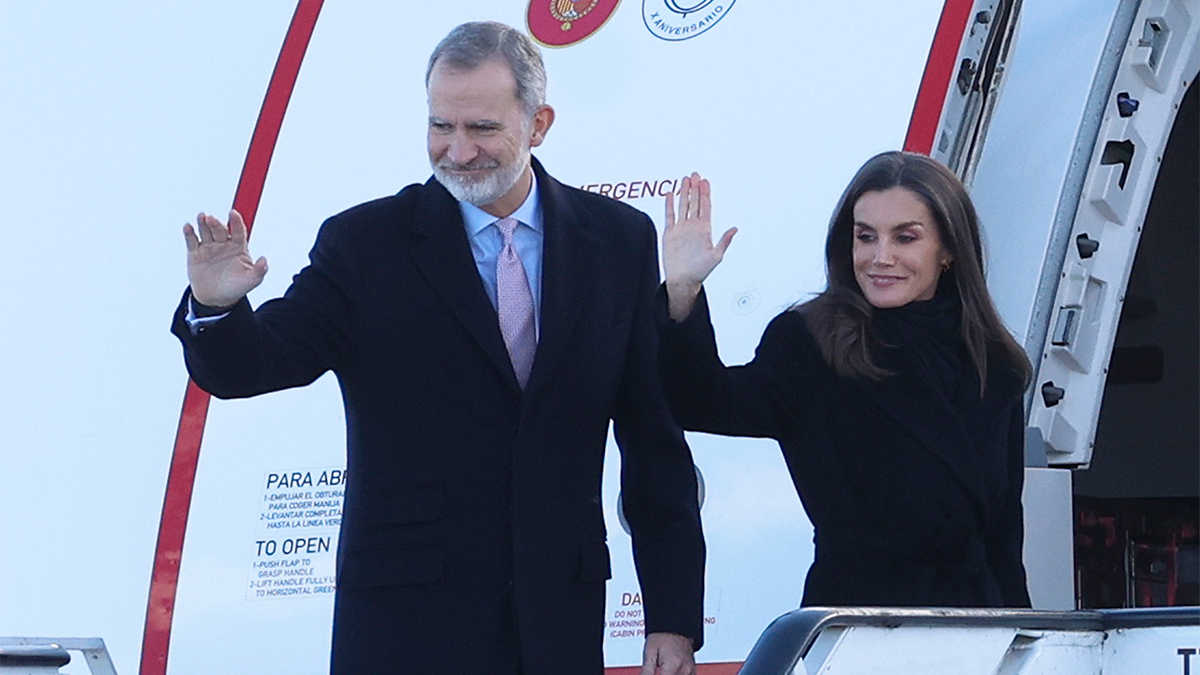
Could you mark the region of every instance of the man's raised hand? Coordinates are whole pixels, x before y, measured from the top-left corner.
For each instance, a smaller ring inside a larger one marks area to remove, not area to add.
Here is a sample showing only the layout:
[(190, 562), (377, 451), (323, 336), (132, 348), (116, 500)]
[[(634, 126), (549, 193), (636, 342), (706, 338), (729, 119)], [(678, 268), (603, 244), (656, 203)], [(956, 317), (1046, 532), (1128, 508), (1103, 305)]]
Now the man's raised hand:
[(229, 213), (228, 227), (215, 217), (202, 213), (198, 214), (196, 228), (187, 223), (183, 229), (188, 255), (187, 270), (192, 296), (199, 304), (214, 308), (227, 308), (235, 304), (251, 290), (259, 285), (267, 272), (267, 261), (263, 256), (253, 261), (248, 250), (248, 232), (242, 217), (235, 209)]

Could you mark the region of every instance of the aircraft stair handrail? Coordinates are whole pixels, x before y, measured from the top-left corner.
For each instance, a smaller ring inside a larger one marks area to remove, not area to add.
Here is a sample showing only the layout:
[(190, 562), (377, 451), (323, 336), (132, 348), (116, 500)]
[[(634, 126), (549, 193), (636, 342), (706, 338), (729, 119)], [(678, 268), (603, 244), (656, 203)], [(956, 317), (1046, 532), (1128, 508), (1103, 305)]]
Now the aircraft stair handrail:
[[(49, 666), (60, 657), (67, 659), (54, 666), (65, 665), (69, 658), (68, 652), (81, 652), (92, 675), (117, 675), (106, 646), (102, 638), (57, 638), (35, 637), (0, 637), (0, 655), (10, 658), (0, 658), (0, 661), (12, 661), (15, 667), (31, 665), (40, 660), (43, 665)], [(0, 666), (0, 671), (6, 669)]]
[(1178, 607), (1169, 607), (1095, 610), (1104, 617), (1104, 630), (1170, 626), (1200, 626), (1200, 606), (1182, 606)]
[(829, 608), (811, 607), (792, 611), (779, 617), (766, 628), (747, 657), (738, 675), (789, 675), (812, 646), (822, 631), (832, 628), (863, 626), (890, 628), (901, 627), (1018, 628), (1026, 630), (1079, 631), (1104, 631), (1110, 629), (1200, 625), (1200, 607), (1182, 607), (1081, 611), (1063, 611), (1012, 609), (905, 608), (853, 607)]

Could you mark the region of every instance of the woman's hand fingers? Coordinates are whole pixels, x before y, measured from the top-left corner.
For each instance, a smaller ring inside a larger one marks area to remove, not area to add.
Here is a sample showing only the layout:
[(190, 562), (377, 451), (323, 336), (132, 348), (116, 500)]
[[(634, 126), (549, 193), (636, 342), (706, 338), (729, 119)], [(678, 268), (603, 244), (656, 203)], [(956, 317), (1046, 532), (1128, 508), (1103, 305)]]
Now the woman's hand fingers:
[(733, 227), (725, 232), (718, 243), (715, 248), (718, 250), (722, 259), (730, 244), (734, 236), (738, 231), (736, 227)]
[[(683, 178), (678, 191), (667, 195), (665, 203), (665, 228), (671, 228), (684, 222), (699, 221), (699, 225), (708, 226), (711, 215), (711, 188), (709, 182), (694, 171), (691, 175)], [(677, 210), (675, 200), (679, 200)]]

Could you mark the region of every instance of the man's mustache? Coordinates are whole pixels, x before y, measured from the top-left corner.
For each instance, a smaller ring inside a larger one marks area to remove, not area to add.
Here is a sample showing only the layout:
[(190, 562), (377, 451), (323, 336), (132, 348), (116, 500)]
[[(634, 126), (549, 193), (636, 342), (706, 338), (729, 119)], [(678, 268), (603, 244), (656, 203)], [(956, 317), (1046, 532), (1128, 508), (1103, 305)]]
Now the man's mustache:
[(487, 160), (479, 160), (465, 164), (443, 161), (438, 164), (438, 168), (449, 171), (471, 171), (485, 169), (492, 169), (500, 167), (500, 162), (492, 158)]

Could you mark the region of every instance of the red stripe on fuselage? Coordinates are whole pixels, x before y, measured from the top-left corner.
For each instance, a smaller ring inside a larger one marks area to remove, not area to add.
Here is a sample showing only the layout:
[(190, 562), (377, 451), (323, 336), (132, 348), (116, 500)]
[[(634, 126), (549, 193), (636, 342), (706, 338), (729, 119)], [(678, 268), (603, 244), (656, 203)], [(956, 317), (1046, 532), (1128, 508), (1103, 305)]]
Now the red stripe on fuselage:
[[(200, 449), (210, 397), (189, 379), (177, 431), (160, 522), (145, 622), (140, 669), (140, 675), (165, 675), (184, 540)], [(276, 63), (252, 137), (232, 206), (242, 214), (248, 229), (252, 228), (270, 163), (294, 85), (324, 0), (299, 0)]]
[(949, 87), (955, 72), (957, 58), (962, 42), (964, 32), (969, 21), (974, 4), (973, 0), (946, 0), (931, 47), (903, 146), (905, 150), (928, 155), (931, 151)]

